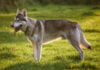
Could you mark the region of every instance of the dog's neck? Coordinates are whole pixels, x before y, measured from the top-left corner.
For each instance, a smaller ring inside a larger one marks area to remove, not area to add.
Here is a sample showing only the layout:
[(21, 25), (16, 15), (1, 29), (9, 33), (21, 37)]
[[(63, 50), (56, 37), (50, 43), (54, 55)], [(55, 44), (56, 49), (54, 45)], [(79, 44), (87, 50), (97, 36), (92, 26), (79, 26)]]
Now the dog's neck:
[(21, 27), (23, 28), (21, 29), (23, 33), (24, 31), (25, 35), (31, 36), (33, 33), (35, 26), (34, 28), (33, 23), (35, 25), (37, 21), (36, 19), (28, 18), (27, 19), (27, 24)]

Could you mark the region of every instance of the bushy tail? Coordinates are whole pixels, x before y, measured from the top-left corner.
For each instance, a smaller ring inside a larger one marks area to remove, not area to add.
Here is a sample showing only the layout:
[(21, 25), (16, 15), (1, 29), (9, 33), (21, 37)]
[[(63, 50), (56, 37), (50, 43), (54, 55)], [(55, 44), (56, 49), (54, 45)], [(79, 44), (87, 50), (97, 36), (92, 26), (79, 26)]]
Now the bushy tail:
[(82, 46), (88, 49), (91, 49), (91, 44), (87, 41), (82, 32), (81, 30), (80, 35), (80, 42)]
[(82, 48), (84, 48), (91, 49), (91, 45), (86, 39), (82, 32), (82, 30), (79, 24), (78, 23), (78, 27), (80, 34), (80, 43)]

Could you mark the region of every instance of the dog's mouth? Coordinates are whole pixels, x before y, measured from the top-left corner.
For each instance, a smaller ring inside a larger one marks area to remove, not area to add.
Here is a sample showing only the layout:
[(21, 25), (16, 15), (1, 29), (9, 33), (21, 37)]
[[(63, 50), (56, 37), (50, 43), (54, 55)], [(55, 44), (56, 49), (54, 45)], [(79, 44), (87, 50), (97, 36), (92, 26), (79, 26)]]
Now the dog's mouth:
[(18, 27), (14, 28), (14, 34), (15, 36), (17, 32), (21, 29), (22, 25), (21, 25)]

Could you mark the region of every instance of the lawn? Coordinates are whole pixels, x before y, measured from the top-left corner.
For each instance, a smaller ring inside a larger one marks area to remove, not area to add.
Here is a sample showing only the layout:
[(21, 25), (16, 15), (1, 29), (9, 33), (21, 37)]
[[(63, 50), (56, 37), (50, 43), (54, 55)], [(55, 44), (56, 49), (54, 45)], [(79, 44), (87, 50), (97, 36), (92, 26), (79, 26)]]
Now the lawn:
[(67, 6), (53, 5), (50, 5), (46, 6), (42, 6), (30, 8), (28, 8), (28, 16), (33, 18), (42, 19), (67, 19), (78, 22), (81, 26), (83, 30), (84, 34), (89, 42), (92, 44), (92, 50), (84, 49), (85, 55), (85, 59), (84, 61), (80, 61), (78, 52), (70, 45), (68, 41), (57, 40), (57, 41), (48, 44), (44, 44), (42, 50), (42, 59), (39, 61), (34, 61), (33, 58), (33, 48), (31, 47), (31, 43), (28, 42), (25, 36), (22, 32), (17, 33), (17, 34), (15, 37), (13, 34), (13, 30), (10, 26), (13, 22), (13, 20), (15, 16), (15, 12), (13, 12), (9, 14), (0, 14), (0, 70), (100, 70), (100, 6)]

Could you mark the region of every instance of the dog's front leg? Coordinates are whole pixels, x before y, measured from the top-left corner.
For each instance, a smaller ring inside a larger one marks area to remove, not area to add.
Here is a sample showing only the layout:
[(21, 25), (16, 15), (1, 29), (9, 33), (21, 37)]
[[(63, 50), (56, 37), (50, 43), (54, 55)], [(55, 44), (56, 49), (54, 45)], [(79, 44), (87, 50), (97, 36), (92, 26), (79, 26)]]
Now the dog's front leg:
[(41, 51), (42, 45), (39, 43), (31, 43), (33, 44), (34, 54), (34, 59), (37, 61), (41, 59)]
[(36, 44), (37, 56), (37, 60), (40, 60), (41, 59), (41, 55), (42, 45), (39, 43)]

